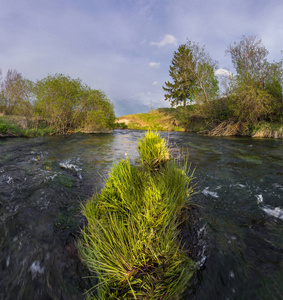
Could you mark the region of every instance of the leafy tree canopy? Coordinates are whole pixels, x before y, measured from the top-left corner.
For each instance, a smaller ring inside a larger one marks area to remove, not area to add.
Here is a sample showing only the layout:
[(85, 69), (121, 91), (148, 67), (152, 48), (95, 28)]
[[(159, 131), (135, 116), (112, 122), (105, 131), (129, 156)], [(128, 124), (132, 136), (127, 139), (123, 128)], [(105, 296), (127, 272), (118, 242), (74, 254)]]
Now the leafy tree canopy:
[(104, 93), (98, 90), (94, 90), (87, 86), (82, 84), (80, 79), (72, 79), (68, 76), (60, 74), (54, 74), (56, 75), (51, 75), (41, 80), (37, 81), (35, 88), (36, 102), (36, 109), (38, 114), (48, 120), (49, 124), (57, 130), (63, 133), (75, 128), (87, 131), (105, 130), (113, 127), (115, 117), (113, 104), (109, 100)]
[(283, 74), (282, 61), (269, 63), (267, 59), (268, 52), (261, 40), (255, 36), (243, 36), (241, 40), (230, 45), (227, 50), (226, 53), (230, 54), (232, 62), (237, 72), (237, 75), (230, 79), (233, 81), (233, 88), (229, 96), (233, 98), (233, 114), (239, 121), (249, 123), (247, 124), (255, 123), (273, 114), (282, 109), (282, 82)]

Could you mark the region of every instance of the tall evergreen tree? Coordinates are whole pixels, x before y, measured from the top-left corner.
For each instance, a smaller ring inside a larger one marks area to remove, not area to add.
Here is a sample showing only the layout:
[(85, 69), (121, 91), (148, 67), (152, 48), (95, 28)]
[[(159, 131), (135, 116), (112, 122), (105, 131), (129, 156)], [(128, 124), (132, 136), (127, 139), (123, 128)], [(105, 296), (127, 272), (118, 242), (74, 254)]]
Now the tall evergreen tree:
[[(185, 44), (179, 46), (178, 50), (174, 52), (172, 63), (169, 70), (169, 74), (173, 80), (173, 83), (167, 81), (163, 87), (164, 91), (166, 92), (165, 96), (165, 100), (170, 100), (172, 106), (181, 104), (182, 103), (184, 107), (184, 111), (186, 111), (186, 106), (187, 100), (192, 101), (196, 92), (197, 87), (196, 83), (196, 79), (191, 70), (195, 65), (195, 63), (192, 52)], [(190, 66), (190, 68), (187, 67)]]
[(163, 88), (166, 93), (165, 96), (165, 100), (170, 100), (172, 106), (183, 103), (185, 113), (186, 110), (186, 105), (187, 101), (191, 102), (196, 101), (199, 103), (208, 103), (208, 101), (214, 99), (218, 92), (218, 81), (214, 73), (216, 66), (216, 62), (211, 59), (209, 55), (205, 53), (204, 48), (202, 48), (197, 44), (188, 41), (187, 44), (180, 45), (177, 51), (175, 51), (172, 61), (172, 65), (170, 67), (169, 74), (173, 80), (172, 84), (168, 80)]

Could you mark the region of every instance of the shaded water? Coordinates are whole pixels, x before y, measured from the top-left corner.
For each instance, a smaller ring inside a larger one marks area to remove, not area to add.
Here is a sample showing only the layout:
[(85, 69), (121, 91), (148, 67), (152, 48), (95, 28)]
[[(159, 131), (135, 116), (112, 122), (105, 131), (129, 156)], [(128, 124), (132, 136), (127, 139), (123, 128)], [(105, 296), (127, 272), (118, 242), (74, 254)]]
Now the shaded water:
[[(75, 244), (80, 226), (86, 221), (79, 215), (80, 203), (103, 186), (103, 177), (107, 176), (113, 162), (120, 160), (127, 152), (133, 160), (137, 155), (135, 142), (144, 132), (116, 130), (113, 134), (60, 136), (29, 139), (0, 139), (0, 299), (83, 299), (83, 292), (91, 287), (90, 275), (78, 259)], [(173, 148), (181, 148), (194, 168), (198, 193), (191, 200), (200, 207), (196, 217), (197, 228), (201, 238), (199, 252), (196, 257), (199, 261), (199, 269), (193, 281), (193, 288), (184, 295), (184, 299), (280, 299), (283, 294), (283, 145), (282, 140), (239, 138), (214, 138), (185, 133), (163, 133)]]

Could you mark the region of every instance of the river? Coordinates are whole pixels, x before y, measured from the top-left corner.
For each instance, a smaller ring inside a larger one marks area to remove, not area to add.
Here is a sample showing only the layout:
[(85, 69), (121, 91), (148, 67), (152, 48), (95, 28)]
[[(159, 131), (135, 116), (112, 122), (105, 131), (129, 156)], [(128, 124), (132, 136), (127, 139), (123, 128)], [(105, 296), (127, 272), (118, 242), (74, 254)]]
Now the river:
[[(51, 136), (28, 139), (24, 138), (0, 138), (0, 299), (84, 299), (84, 293), (93, 284), (91, 275), (78, 258), (75, 244), (85, 220), (80, 214), (80, 205), (91, 195), (103, 187), (103, 183), (113, 163), (125, 157), (125, 153), (134, 161), (137, 156), (137, 140), (145, 132), (116, 130), (109, 134), (79, 134), (67, 136)], [(198, 268), (191, 286), (184, 295), (184, 299), (281, 299), (283, 291), (283, 140), (242, 138), (233, 137), (225, 138), (204, 136), (188, 133), (164, 133), (172, 150), (180, 149), (191, 164), (191, 170), (195, 169), (195, 194), (191, 200), (197, 212), (194, 216), (199, 239), (197, 240), (199, 251), (195, 256), (198, 261)]]

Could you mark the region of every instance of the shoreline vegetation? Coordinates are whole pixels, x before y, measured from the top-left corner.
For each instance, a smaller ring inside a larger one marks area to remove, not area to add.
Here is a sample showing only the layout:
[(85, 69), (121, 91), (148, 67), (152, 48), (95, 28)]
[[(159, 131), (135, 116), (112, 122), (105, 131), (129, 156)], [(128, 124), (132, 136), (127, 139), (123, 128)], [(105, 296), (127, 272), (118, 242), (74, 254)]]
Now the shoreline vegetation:
[[(226, 52), (231, 58), (235, 74), (227, 70), (218, 68), (218, 63), (212, 59), (203, 46), (188, 40), (186, 44), (180, 45), (174, 53), (169, 69), (170, 81), (166, 81), (162, 87), (165, 93), (164, 98), (171, 103), (172, 109), (159, 109), (146, 114), (123, 116), (117, 120), (117, 128), (144, 129), (189, 131), (216, 136), (243, 136), (283, 138), (283, 60), (268, 62), (268, 51), (263, 44), (260, 38), (253, 36), (242, 36), (241, 40), (230, 45)], [(174, 111), (173, 107), (177, 107)]]
[(25, 78), (15, 70), (8, 70), (6, 76), (2, 79), (0, 70), (0, 136), (24, 136), (29, 137), (50, 134), (67, 134), (77, 132), (105, 132), (113, 129), (115, 117), (114, 106), (102, 91), (94, 89), (82, 83), (80, 79), (73, 79), (62, 74), (48, 75), (46, 78), (33, 82)]
[[(283, 139), (283, 122), (272, 122), (262, 121), (255, 125), (251, 126), (247, 126), (240, 128), (234, 123), (225, 122), (215, 125), (215, 123), (204, 120), (194, 120), (184, 121), (182, 110), (182, 106), (177, 108), (160, 108), (154, 111), (152, 110), (148, 113), (131, 114), (116, 118), (113, 128), (121, 129), (153, 131), (169, 131), (190, 132), (212, 136), (244, 136), (256, 138), (270, 138)], [(45, 122), (39, 121), (35, 121), (39, 124), (44, 123), (32, 128), (27, 128), (23, 125), (25, 121), (24, 117), (11, 115), (4, 115), (0, 113), (0, 137), (34, 137), (59, 134), (52, 128), (47, 126)], [(78, 130), (69, 130), (66, 134), (79, 133), (107, 133), (111, 132), (112, 128), (96, 131)]]
[(198, 44), (188, 40), (186, 44), (180, 45), (174, 53), (169, 70), (171, 81), (166, 81), (163, 87), (164, 93), (164, 100), (170, 102), (172, 108), (160, 108), (155, 111), (125, 116), (115, 119), (114, 106), (102, 91), (93, 89), (82, 83), (80, 79), (73, 79), (62, 74), (49, 75), (43, 79), (33, 82), (25, 78), (15, 70), (8, 70), (6, 76), (2, 77), (0, 68), (0, 137), (7, 136), (25, 136), (29, 137), (50, 134), (67, 134), (79, 132), (89, 133), (108, 132), (115, 128), (167, 131), (185, 131), (206, 134), (212, 136), (248, 136), (258, 138), (283, 138), (283, 58), (276, 62), (268, 62), (268, 51), (257, 36), (243, 36), (241, 40), (230, 45), (226, 51), (231, 58), (235, 73), (218, 68), (218, 63), (212, 59), (205, 49)]
[[(153, 110), (148, 113), (133, 114), (122, 116), (116, 119), (115, 127), (121, 129), (144, 130), (175, 131), (192, 132), (212, 136), (246, 136), (256, 138), (283, 138), (283, 123), (278, 121), (273, 122), (263, 121), (251, 126), (243, 124), (237, 124), (237, 122), (228, 121), (218, 122), (212, 122), (209, 120), (191, 117), (193, 118), (184, 119), (182, 107), (178, 107), (176, 108), (160, 108), (154, 111)], [(189, 110), (191, 106), (187, 106), (187, 110)]]
[(190, 257), (189, 252), (182, 241), (181, 230), (183, 222), (189, 217), (190, 203), (190, 197), (194, 191), (191, 183), (193, 174), (189, 171), (188, 166), (175, 159), (171, 159), (166, 140), (156, 133), (148, 132), (138, 142), (139, 164), (132, 165), (128, 157), (122, 160), (114, 165), (102, 191), (89, 199), (87, 203), (83, 205), (82, 211), (87, 220), (87, 224), (82, 231), (82, 236), (78, 244), (79, 252), (83, 261), (94, 275), (98, 282), (88, 293), (89, 298), (102, 300), (121, 299), (157, 299), (182, 299), (181, 295), (188, 286), (196, 268), (196, 264)]

